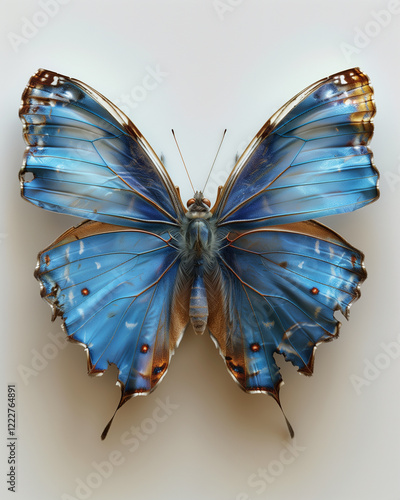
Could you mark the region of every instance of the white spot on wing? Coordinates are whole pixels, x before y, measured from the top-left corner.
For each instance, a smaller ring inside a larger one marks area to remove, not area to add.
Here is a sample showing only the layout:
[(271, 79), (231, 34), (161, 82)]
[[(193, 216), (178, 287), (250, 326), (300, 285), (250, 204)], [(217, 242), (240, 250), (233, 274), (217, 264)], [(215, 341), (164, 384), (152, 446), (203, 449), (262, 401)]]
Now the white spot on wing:
[(79, 247), (79, 254), (81, 255), (84, 251), (84, 244), (82, 240), (80, 240)]
[(101, 263), (97, 262), (95, 262), (96, 268), (99, 269), (101, 268)]
[(275, 321), (270, 321), (272, 322), (263, 322), (264, 326), (267, 328), (271, 328), (275, 325)]
[(317, 240), (315, 244), (315, 252), (318, 254), (320, 254), (319, 244), (319, 240)]
[(128, 329), (132, 330), (136, 327), (138, 323), (130, 323), (127, 321), (126, 320), (125, 325)]
[(70, 267), (68, 264), (66, 267), (65, 265), (63, 276), (64, 274), (64, 278), (67, 283), (71, 283), (71, 279), (69, 275)]

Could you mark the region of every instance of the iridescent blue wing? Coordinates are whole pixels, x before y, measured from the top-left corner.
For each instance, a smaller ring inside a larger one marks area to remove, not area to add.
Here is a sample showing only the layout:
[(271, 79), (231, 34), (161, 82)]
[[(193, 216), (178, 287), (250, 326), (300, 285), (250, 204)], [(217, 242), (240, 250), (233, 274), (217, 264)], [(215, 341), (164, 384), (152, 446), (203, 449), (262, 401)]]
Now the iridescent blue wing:
[(253, 227), (289, 223), (334, 214), (352, 211), (373, 201), (378, 197), (377, 186), (378, 174), (374, 166), (368, 144), (373, 132), (372, 118), (375, 112), (372, 90), (367, 76), (357, 68), (330, 76), (310, 86), (282, 107), (261, 129), (239, 160), (227, 181), (212, 211), (220, 225), (251, 223)]
[(179, 252), (175, 245), (184, 211), (180, 198), (161, 162), (132, 122), (108, 100), (82, 82), (47, 70), (39, 70), (31, 79), (23, 94), (20, 115), (24, 125), (24, 136), (28, 145), (20, 177), (23, 198), (45, 209), (92, 219), (68, 231), (40, 254), (36, 276), (41, 283), (42, 295), (53, 307), (54, 316), (61, 315), (69, 338), (87, 347), (89, 373), (100, 374), (112, 363), (117, 366), (122, 393), (119, 407), (133, 395), (150, 393), (166, 372), (170, 358), (187, 323), (188, 300), (184, 286), (176, 287), (176, 279), (179, 266)]
[(119, 370), (118, 378), (122, 393), (118, 408), (132, 396), (149, 394), (166, 373), (170, 358), (181, 337), (188, 321), (188, 298), (176, 293), (175, 283), (179, 266), (178, 252), (174, 245), (174, 240), (165, 229), (155, 233), (97, 222), (87, 221), (65, 233), (39, 255), (36, 277), (41, 283), (41, 294), (53, 307), (54, 317), (61, 315), (68, 338), (85, 345), (88, 357), (88, 370), (90, 374), (102, 374), (112, 362)]
[(271, 394), (279, 402), (279, 387), (282, 379), (273, 355), (278, 352), (298, 367), (299, 371), (308, 375), (312, 374), (315, 348), (320, 342), (328, 341), (337, 336), (340, 324), (333, 314), (339, 309), (347, 318), (350, 304), (360, 296), (359, 287), (366, 277), (362, 254), (330, 229), (314, 221), (296, 223), (254, 230), (228, 233), (220, 253), (221, 274), (218, 281), (220, 286), (213, 285), (215, 302), (225, 302), (225, 320), (221, 322), (221, 314), (214, 310), (210, 314), (209, 327), (231, 374), (246, 392), (263, 392)]
[(47, 70), (39, 70), (31, 79), (23, 94), (20, 115), (24, 125), (24, 137), (28, 145), (25, 155), (24, 165), (20, 173), (22, 196), (32, 203), (46, 209), (108, 223), (138, 227), (141, 223), (149, 227), (149, 223), (177, 225), (184, 209), (170, 178), (157, 156), (131, 121), (107, 99), (82, 82)]
[(215, 303), (225, 304), (222, 314), (215, 307), (210, 310), (209, 328), (225, 359), (229, 371), (245, 391), (270, 393), (279, 404), (280, 373), (274, 358), (275, 353), (282, 354), (305, 374), (312, 374), (315, 347), (321, 342), (330, 340), (338, 334), (340, 324), (334, 314), (337, 309), (347, 316), (350, 305), (359, 295), (359, 286), (366, 277), (362, 254), (329, 229), (309, 219), (356, 210), (378, 198), (378, 174), (374, 166), (368, 144), (373, 132), (372, 118), (375, 112), (372, 90), (367, 77), (356, 68), (328, 77), (310, 86), (281, 108), (261, 129), (242, 156), (222, 189), (212, 210), (221, 247), (219, 255), (221, 271), (217, 279), (209, 274), (208, 290)]

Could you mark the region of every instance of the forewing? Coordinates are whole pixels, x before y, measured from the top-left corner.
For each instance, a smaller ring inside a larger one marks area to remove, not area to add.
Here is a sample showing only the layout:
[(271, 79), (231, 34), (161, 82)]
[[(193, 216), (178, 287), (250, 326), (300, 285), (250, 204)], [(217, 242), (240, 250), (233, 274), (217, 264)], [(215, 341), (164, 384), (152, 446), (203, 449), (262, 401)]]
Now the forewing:
[(269, 392), (279, 401), (278, 395), (281, 377), (273, 355), (278, 352), (298, 367), (299, 371), (306, 374), (312, 374), (315, 347), (321, 342), (330, 340), (338, 334), (340, 324), (333, 314), (338, 309), (347, 317), (351, 303), (359, 297), (359, 286), (366, 277), (362, 254), (330, 229), (318, 223), (311, 221), (266, 228), (248, 232), (229, 233), (220, 254), (222, 271), (220, 293), (226, 300), (225, 318), (221, 322), (221, 311), (214, 311), (209, 326), (212, 335), (218, 343), (229, 370), (246, 392)]
[(373, 164), (372, 157), (368, 144), (373, 132), (372, 118), (375, 112), (372, 89), (367, 76), (356, 68), (330, 76), (313, 84), (282, 107), (262, 128), (239, 160), (227, 181), (215, 206), (212, 210), (220, 226), (233, 223), (252, 222), (253, 227), (290, 223), (328, 215), (352, 211), (370, 203), (378, 197), (377, 185), (378, 174)]
[(176, 224), (184, 209), (170, 178), (160, 161), (139, 131), (125, 115), (103, 96), (82, 82), (41, 68), (30, 80), (23, 94), (20, 114), (24, 127), (24, 138), (28, 145), (20, 175), (22, 194), (27, 200), (46, 209), (113, 224), (138, 226), (143, 221), (148, 222)]
[(187, 299), (176, 294), (175, 283), (179, 265), (177, 252), (168, 233), (159, 228), (158, 234), (90, 221), (86, 221), (79, 226), (70, 229), (39, 255), (36, 277), (41, 282), (42, 296), (53, 306), (54, 316), (61, 315), (69, 338), (86, 346), (88, 358), (88, 369), (90, 374), (102, 374), (112, 362), (118, 367), (122, 395), (120, 405), (132, 396), (151, 392), (166, 372), (172, 354), (179, 341), (187, 322)]

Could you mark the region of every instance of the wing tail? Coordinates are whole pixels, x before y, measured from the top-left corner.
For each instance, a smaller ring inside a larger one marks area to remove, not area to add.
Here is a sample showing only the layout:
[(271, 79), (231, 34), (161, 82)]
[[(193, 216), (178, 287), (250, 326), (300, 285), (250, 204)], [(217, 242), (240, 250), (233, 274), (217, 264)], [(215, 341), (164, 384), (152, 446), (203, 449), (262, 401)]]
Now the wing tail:
[(280, 354), (298, 368), (299, 373), (312, 375), (316, 346), (337, 336), (340, 324), (334, 313), (339, 310), (346, 315), (350, 306), (360, 295), (359, 287), (366, 277), (362, 254), (338, 235), (323, 225), (313, 221), (309, 221), (227, 234), (221, 253), (221, 269), (219, 283), (212, 293), (220, 298), (219, 302), (226, 304), (224, 308), (216, 307), (210, 308), (209, 329), (219, 348), (229, 372), (243, 390), (249, 393), (259, 392), (271, 394), (281, 408), (279, 393), (282, 380), (275, 357)]
[(117, 410), (133, 396), (150, 394), (166, 374), (171, 357), (180, 340), (188, 321), (187, 307), (189, 299), (184, 289), (179, 291), (175, 285), (179, 270), (178, 252), (171, 244), (171, 237), (161, 226), (158, 233), (154, 233), (88, 221), (75, 228), (70, 229), (40, 254), (36, 276), (41, 283), (42, 293), (53, 309), (63, 320), (65, 329), (70, 339), (83, 345), (88, 355), (88, 372), (93, 375), (101, 375), (112, 363), (118, 367), (118, 383), (121, 389), (121, 398), (116, 410), (104, 433), (105, 437)]

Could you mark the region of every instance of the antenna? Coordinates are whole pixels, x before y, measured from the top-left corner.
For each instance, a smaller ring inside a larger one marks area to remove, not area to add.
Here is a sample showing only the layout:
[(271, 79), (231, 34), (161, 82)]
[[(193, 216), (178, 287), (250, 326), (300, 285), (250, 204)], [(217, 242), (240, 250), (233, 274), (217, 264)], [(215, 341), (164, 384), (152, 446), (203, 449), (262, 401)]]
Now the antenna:
[(180, 155), (185, 169), (189, 179), (191, 186), (194, 194), (195, 191), (189, 174), (188, 170), (184, 161), (183, 156), (179, 147), (175, 134), (173, 129), (171, 129), (172, 133), (178, 149)]
[(216, 154), (213, 162), (211, 167), (207, 178), (202, 192), (204, 193), (205, 189), (210, 177), (212, 171), (216, 161), (218, 155), (224, 139), (227, 131), (227, 129), (225, 129)]

